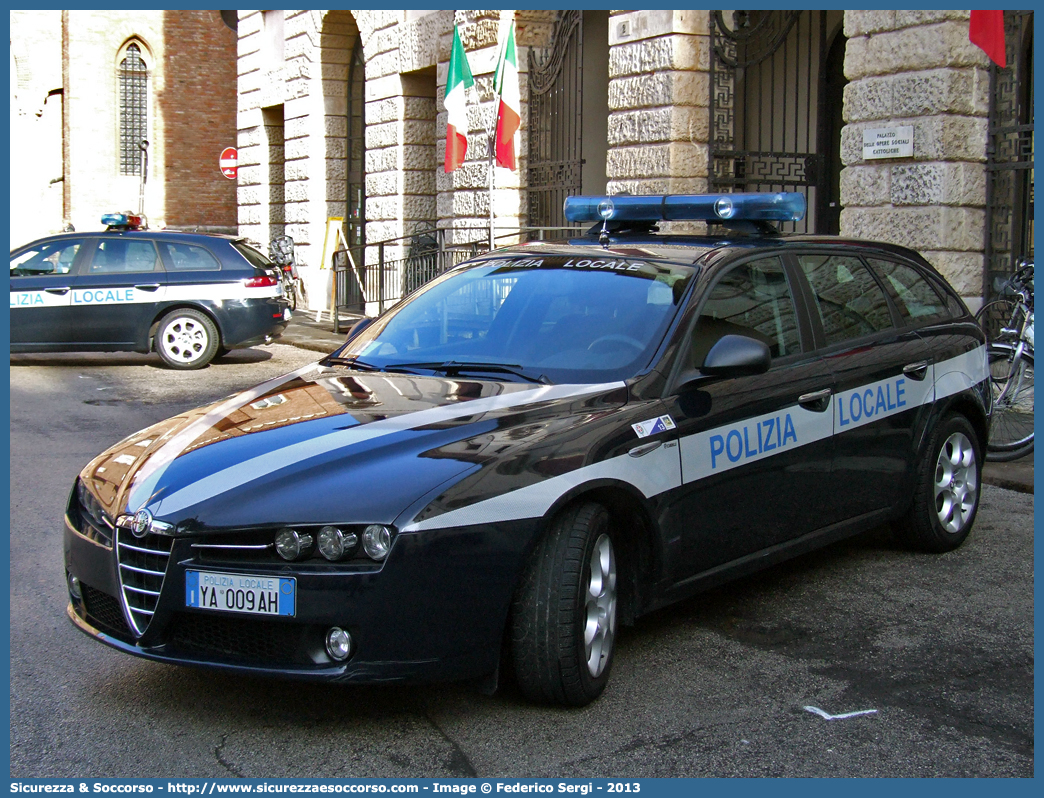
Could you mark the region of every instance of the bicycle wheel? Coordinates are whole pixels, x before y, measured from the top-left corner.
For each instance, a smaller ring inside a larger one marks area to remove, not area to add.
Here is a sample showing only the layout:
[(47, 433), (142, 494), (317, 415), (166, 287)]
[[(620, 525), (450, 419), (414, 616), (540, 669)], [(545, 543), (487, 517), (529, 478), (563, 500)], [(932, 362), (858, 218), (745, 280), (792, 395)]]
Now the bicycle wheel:
[(1015, 360), (1016, 346), (1004, 343), (991, 343), (988, 347), (988, 358), (994, 405), (991, 420), (987, 459), (997, 461), (1007, 461), (1020, 458), (1033, 451), (1034, 429), (1034, 368), (1033, 355), (1025, 353)]
[(984, 304), (975, 315), (976, 320), (985, 333), (988, 342), (999, 341), (1001, 329), (1010, 326), (1018, 304), (1010, 299), (997, 299)]

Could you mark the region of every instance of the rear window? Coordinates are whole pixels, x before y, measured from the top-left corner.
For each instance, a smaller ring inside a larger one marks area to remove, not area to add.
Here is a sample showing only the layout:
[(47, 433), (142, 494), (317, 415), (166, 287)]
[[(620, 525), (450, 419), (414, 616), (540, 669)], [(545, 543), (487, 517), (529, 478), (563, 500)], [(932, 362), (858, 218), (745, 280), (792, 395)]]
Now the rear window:
[(164, 242), (159, 245), (165, 250), (168, 262), (174, 270), (220, 270), (220, 264), (213, 254), (208, 250), (201, 246), (179, 243), (172, 243)]
[(949, 316), (946, 306), (928, 280), (913, 268), (907, 265), (880, 259), (868, 258), (869, 263), (883, 279), (882, 280), (907, 324), (917, 326), (945, 319)]
[(93, 274), (151, 272), (155, 270), (158, 258), (153, 242), (120, 237), (100, 240), (92, 258), (88, 273)]
[(862, 337), (890, 328), (892, 321), (886, 296), (866, 267), (858, 258), (833, 254), (806, 254), (797, 256), (799, 263), (813, 291), (822, 323), (827, 345)]
[(269, 269), (274, 266), (273, 262), (261, 252), (243, 241), (235, 241), (230, 244), (237, 251), (253, 266), (263, 269)]

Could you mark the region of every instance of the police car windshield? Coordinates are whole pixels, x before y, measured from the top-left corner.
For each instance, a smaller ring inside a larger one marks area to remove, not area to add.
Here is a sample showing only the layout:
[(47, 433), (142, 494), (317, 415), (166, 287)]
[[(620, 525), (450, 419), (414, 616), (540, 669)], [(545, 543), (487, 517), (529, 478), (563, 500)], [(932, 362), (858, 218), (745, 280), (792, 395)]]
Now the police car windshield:
[(511, 370), (487, 368), (490, 379), (527, 379), (540, 382), (585, 383), (613, 381), (633, 376), (649, 363), (682, 299), (686, 286), (696, 270), (691, 267), (617, 257), (608, 254), (604, 257), (520, 256), (487, 260), (443, 275), (367, 328), (332, 357), (329, 362), (350, 365), (355, 359), (377, 369), (483, 376), (484, 366), (510, 365)]

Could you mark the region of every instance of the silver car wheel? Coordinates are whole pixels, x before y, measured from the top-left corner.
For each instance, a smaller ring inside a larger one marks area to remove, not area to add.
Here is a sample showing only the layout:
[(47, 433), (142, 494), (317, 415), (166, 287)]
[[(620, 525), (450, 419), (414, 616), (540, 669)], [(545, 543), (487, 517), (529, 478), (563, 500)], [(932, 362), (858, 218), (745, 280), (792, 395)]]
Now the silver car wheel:
[(941, 447), (936, 467), (935, 484), (935, 501), (938, 518), (943, 529), (952, 534), (962, 530), (976, 507), (978, 491), (975, 452), (971, 442), (962, 432), (953, 432)]
[(607, 534), (602, 534), (596, 541), (591, 554), (589, 566), (590, 571), (585, 600), (585, 614), (584, 643), (588, 670), (592, 677), (598, 677), (605, 668), (613, 646), (616, 624), (617, 580), (615, 557), (611, 540)]
[(186, 316), (173, 319), (164, 327), (160, 345), (164, 351), (172, 360), (188, 364), (198, 359), (207, 349), (210, 342), (208, 330), (196, 319)]

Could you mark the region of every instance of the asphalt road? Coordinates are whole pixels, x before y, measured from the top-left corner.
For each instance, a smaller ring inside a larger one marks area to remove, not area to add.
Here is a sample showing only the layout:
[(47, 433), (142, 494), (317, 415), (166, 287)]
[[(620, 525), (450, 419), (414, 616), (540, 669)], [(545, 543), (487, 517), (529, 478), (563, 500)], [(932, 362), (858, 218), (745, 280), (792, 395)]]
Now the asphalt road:
[[(96, 453), (141, 427), (193, 406), (209, 402), (310, 361), (316, 353), (277, 345), (235, 353), (200, 372), (179, 373), (162, 369), (156, 356), (116, 355), (11, 356), (10, 777), (388, 777), (923, 776), (1033, 776), (1033, 496), (985, 485), (977, 524), (964, 548), (944, 556), (916, 555), (895, 547), (884, 529), (790, 562), (650, 616), (622, 632), (610, 687), (600, 700), (580, 711), (528, 706), (510, 684), (488, 697), (468, 685), (397, 688), (328, 687), (221, 675), (141, 661), (99, 645), (75, 630), (66, 617), (61, 537), (63, 506), (75, 475)], [(836, 714), (874, 710), (848, 719), (826, 720), (805, 706)]]

